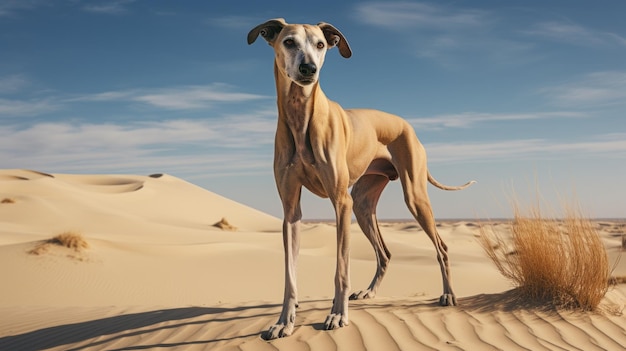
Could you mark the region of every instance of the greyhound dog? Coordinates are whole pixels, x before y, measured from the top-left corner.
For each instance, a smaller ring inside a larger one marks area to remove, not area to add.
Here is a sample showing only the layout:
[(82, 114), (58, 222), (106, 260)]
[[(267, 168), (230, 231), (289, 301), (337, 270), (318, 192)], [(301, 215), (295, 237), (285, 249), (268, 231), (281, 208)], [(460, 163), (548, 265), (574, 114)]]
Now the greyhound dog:
[[(337, 233), (337, 259), (333, 305), (324, 325), (327, 330), (348, 326), (348, 300), (374, 297), (387, 268), (391, 256), (379, 231), (375, 209), (381, 193), (390, 180), (400, 179), (408, 208), (434, 244), (443, 280), (443, 294), (439, 301), (441, 305), (456, 305), (456, 299), (451, 286), (447, 251), (447, 247), (438, 234), (427, 192), (427, 181), (442, 190), (458, 190), (468, 187), (473, 181), (455, 187), (442, 185), (431, 176), (427, 168), (426, 154), (411, 125), (400, 117), (377, 110), (361, 109), (346, 110), (326, 97), (319, 85), (319, 75), (327, 50), (336, 46), (343, 57), (348, 58), (353, 54), (343, 34), (330, 24), (288, 24), (282, 19), (272, 19), (251, 29), (247, 37), (248, 44), (254, 43), (260, 34), (275, 51), (274, 70), (277, 94), (278, 121), (275, 139), (274, 172), (277, 187), (284, 211), (283, 238), (285, 257), (285, 284), (282, 311), (276, 324), (270, 327), (266, 335), (267, 340), (292, 335), (298, 305), (296, 275), (300, 236), (301, 209), (300, 199), (303, 186), (320, 197), (329, 198), (335, 208)], [(377, 260), (377, 268), (374, 278), (367, 289), (350, 295), (350, 270), (349, 263), (351, 214), (353, 210), (359, 225), (373, 246)]]

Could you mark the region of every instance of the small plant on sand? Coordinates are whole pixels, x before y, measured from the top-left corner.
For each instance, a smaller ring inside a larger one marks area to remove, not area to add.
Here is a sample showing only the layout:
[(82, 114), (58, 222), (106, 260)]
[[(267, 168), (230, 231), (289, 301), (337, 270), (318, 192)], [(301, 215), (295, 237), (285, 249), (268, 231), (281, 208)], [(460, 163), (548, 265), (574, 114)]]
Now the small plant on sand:
[(226, 218), (222, 218), (222, 219), (214, 224), (213, 225), (213, 226), (221, 229), (227, 231), (236, 231), (237, 229), (238, 228), (234, 226), (228, 222)]
[(543, 217), (539, 206), (531, 207), (528, 215), (523, 215), (515, 203), (514, 208), (514, 219), (511, 224), (511, 238), (508, 239), (484, 226), (480, 228), (480, 242), (486, 253), (504, 276), (512, 281), (523, 297), (538, 301), (549, 301), (560, 307), (587, 310), (593, 310), (598, 306), (608, 289), (610, 273), (607, 254), (600, 238), (590, 221), (582, 216), (579, 210), (574, 210), (570, 207), (565, 207), (565, 217), (560, 220)]
[(11, 198), (5, 198), (1, 200), (0, 203), (5, 204), (14, 204), (16, 202), (15, 199)]
[(80, 233), (69, 231), (61, 234), (57, 235), (50, 239), (44, 241), (40, 243), (34, 248), (28, 252), (29, 254), (38, 255), (44, 254), (48, 251), (50, 247), (55, 245), (64, 247), (75, 251), (80, 252), (89, 247), (87, 242)]

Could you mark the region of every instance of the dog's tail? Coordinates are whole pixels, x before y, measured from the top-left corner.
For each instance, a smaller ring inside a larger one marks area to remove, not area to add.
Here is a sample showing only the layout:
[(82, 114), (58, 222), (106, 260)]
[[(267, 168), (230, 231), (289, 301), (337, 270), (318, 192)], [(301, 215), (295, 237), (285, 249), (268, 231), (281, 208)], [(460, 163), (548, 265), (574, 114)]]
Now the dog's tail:
[(433, 185), (443, 190), (452, 191), (465, 189), (475, 183), (477, 182), (473, 180), (468, 182), (463, 185), (459, 186), (449, 186), (439, 183), (428, 171), (428, 181)]

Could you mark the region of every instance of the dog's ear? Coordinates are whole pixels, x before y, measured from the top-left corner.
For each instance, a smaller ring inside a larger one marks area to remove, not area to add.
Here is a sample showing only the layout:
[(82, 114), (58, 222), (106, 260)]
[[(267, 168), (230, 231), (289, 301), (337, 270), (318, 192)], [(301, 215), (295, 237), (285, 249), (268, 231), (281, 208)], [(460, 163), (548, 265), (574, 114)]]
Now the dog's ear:
[(341, 55), (345, 58), (351, 58), (352, 52), (347, 41), (341, 32), (332, 25), (327, 23), (322, 22), (318, 24), (324, 35), (329, 46), (330, 47), (338, 46), (339, 51)]
[(287, 24), (283, 18), (279, 18), (275, 19), (269, 20), (268, 21), (255, 27), (249, 32), (247, 37), (247, 41), (249, 45), (255, 42), (259, 34), (271, 45), (273, 45), (274, 41), (280, 32)]

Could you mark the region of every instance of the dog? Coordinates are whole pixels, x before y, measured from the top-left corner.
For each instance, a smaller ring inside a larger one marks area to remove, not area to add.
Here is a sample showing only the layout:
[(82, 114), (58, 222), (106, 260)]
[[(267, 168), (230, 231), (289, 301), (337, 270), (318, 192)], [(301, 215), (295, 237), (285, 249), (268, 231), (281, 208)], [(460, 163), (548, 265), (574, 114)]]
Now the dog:
[[(348, 300), (374, 297), (387, 268), (391, 255), (382, 238), (376, 216), (376, 205), (383, 190), (390, 180), (400, 179), (406, 205), (434, 244), (443, 279), (443, 293), (439, 301), (444, 306), (457, 304), (451, 284), (447, 248), (438, 233), (427, 192), (427, 181), (442, 190), (459, 190), (470, 186), (474, 181), (458, 186), (446, 186), (436, 181), (428, 172), (426, 153), (410, 124), (402, 118), (385, 112), (368, 109), (344, 109), (337, 103), (328, 99), (319, 85), (319, 76), (327, 50), (337, 47), (342, 57), (349, 58), (352, 54), (349, 44), (342, 33), (331, 24), (289, 24), (281, 18), (270, 20), (253, 28), (247, 36), (248, 45), (254, 43), (259, 35), (275, 49), (274, 72), (277, 94), (278, 120), (275, 138), (274, 170), (275, 180), (284, 211), (283, 238), (285, 257), (285, 284), (282, 311), (278, 320), (266, 333), (266, 340), (292, 335), (298, 303), (296, 273), (300, 236), (301, 210), (300, 199), (303, 186), (320, 197), (329, 198), (335, 210), (337, 227), (337, 260), (333, 306), (324, 324), (327, 331), (349, 325)], [(352, 212), (372, 245), (377, 257), (377, 271), (368, 289), (350, 294), (350, 228)]]

